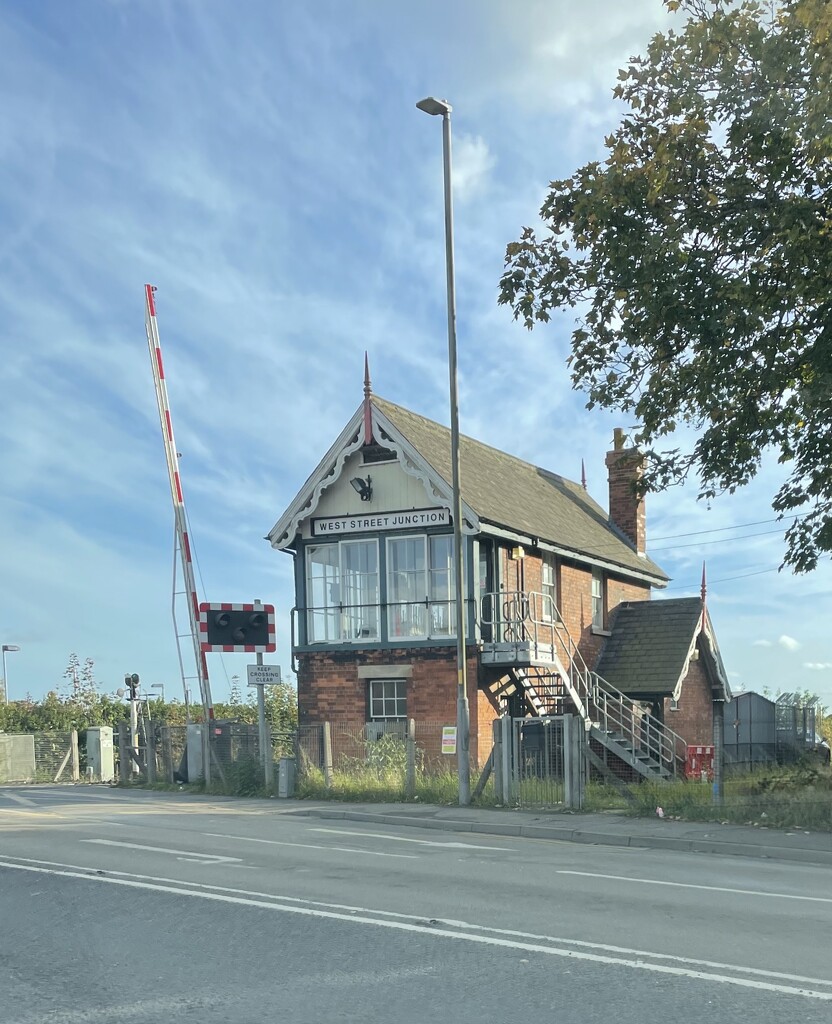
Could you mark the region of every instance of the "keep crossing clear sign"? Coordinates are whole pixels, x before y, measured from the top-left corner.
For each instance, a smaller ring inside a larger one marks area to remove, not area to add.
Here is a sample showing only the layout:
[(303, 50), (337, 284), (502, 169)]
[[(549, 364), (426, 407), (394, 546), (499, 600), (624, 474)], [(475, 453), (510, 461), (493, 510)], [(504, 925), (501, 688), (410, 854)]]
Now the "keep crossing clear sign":
[(247, 681), (249, 686), (255, 686), (264, 685), (266, 686), (277, 685), (281, 683), (281, 671), (280, 666), (274, 665), (247, 665)]

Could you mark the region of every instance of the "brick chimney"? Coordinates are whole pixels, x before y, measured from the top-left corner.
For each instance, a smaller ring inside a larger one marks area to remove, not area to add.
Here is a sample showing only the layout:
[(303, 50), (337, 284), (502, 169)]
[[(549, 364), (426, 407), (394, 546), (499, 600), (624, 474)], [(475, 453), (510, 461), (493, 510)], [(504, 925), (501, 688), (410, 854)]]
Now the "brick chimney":
[(646, 519), (644, 498), (637, 495), (635, 491), (635, 483), (642, 477), (644, 469), (644, 457), (636, 448), (625, 448), (625, 436), (622, 428), (614, 428), (613, 450), (607, 453), (605, 462), (608, 469), (609, 493), (609, 517), (616, 527), (630, 539), (638, 554), (644, 554), (646, 549)]

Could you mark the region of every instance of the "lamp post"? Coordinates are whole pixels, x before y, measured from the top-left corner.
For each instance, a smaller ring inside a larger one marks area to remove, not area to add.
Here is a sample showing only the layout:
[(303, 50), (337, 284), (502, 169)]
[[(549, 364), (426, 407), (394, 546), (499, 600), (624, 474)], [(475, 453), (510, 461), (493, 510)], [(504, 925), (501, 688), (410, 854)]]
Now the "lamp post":
[(20, 650), (19, 645), (5, 644), (2, 647), (2, 665), (3, 673), (4, 695), (4, 703), (8, 704), (9, 700), (9, 691), (7, 675), (6, 656), (7, 652), (16, 652)]
[(165, 702), (165, 684), (161, 683), (157, 683), (155, 684), (151, 684), (151, 688), (157, 689), (161, 689), (161, 698), (164, 704)]
[(469, 720), (465, 633), (465, 604), (464, 595), (467, 589), (465, 577), (462, 541), (462, 505), (460, 487), (456, 320), (451, 173), (451, 134), (450, 115), (452, 108), (448, 101), (427, 97), (416, 104), (417, 108), (433, 116), (441, 115), (443, 120), (443, 152), (448, 337), (451, 434), (451, 454), (453, 485), (454, 558), (457, 598), (456, 603), (457, 663), (457, 743), (459, 806), (470, 804)]

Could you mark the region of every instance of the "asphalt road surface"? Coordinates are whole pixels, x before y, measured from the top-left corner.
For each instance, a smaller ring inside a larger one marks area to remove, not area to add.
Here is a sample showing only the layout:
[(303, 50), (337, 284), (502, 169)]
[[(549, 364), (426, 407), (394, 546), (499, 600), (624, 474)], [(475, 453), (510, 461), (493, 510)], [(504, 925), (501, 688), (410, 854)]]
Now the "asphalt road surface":
[(5, 1024), (174, 1024), (184, 1022), (398, 1024), (551, 1021), (563, 1024), (646, 1024), (674, 1022), (825, 1022), (832, 1020), (832, 875), (828, 867), (661, 851), (600, 847), (359, 823), (285, 814), (276, 802), (238, 801), (92, 787), (0, 787), (0, 1020)]

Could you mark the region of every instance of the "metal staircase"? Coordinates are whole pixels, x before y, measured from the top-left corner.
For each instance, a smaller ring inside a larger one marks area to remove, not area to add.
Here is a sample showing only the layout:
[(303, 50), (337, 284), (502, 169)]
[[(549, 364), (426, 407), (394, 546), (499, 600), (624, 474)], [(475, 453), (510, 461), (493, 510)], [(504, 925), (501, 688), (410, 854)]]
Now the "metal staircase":
[[(499, 633), (504, 647), (506, 640), (520, 650), (522, 645), (537, 652), (536, 665), (510, 664), (508, 679), (498, 694), (521, 687), (530, 708), (536, 716), (543, 718), (569, 710), (577, 713), (584, 721), (590, 743), (590, 760), (600, 770), (614, 773), (616, 761), (628, 767), (637, 776), (650, 781), (665, 781), (681, 775), (684, 769), (686, 746), (684, 739), (588, 667), (560, 614), (549, 596), (535, 593), (515, 594), (488, 595), (490, 608), (498, 607), (503, 612), (498, 620), (488, 623)], [(598, 749), (592, 750), (592, 740)]]

